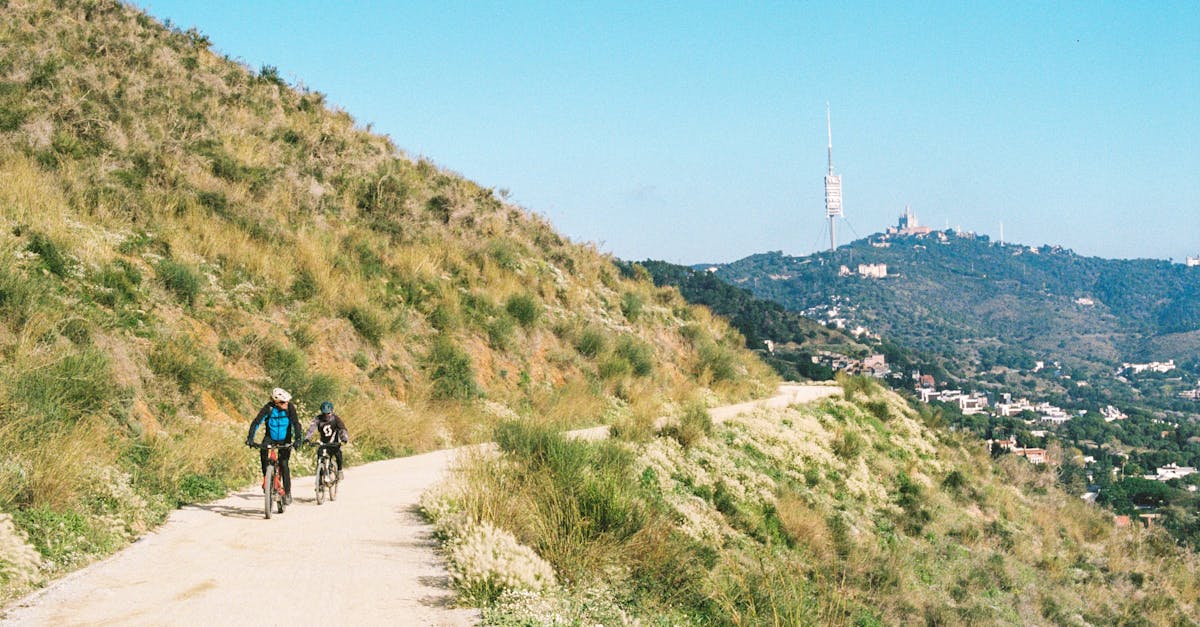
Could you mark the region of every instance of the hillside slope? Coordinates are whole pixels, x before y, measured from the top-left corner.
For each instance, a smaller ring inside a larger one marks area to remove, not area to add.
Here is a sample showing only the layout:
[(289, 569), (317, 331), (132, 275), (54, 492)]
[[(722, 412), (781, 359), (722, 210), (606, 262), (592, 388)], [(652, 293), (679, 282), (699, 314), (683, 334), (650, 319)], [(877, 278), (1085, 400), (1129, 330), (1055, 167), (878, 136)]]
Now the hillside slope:
[(770, 371), (743, 349), (740, 335), (702, 309), (688, 307), (675, 291), (623, 278), (608, 257), (556, 234), (546, 222), (464, 178), (401, 152), (390, 140), (357, 127), (348, 113), (327, 109), (321, 93), (286, 85), (271, 66), (253, 71), (212, 52), (203, 34), (164, 27), (137, 10), (113, 1), (8, 0), (0, 11), (0, 257), (0, 375), (0, 440), (0, 599), (116, 549), (152, 526), (177, 504), (215, 497), (258, 476), (256, 457), (240, 445), (249, 420), (275, 385), (290, 389), (307, 417), (322, 400), (332, 400), (351, 428), (351, 463), (488, 439), (499, 420), (521, 415), (555, 427), (602, 423), (638, 425), (685, 403), (742, 398), (774, 387)]
[(591, 443), (570, 441), (536, 426), (511, 424), (500, 430), (498, 457), (479, 456), (422, 499), (446, 543), (452, 576), (463, 595), (481, 605), (486, 624), (854, 625), (1191, 625), (1200, 620), (1197, 554), (1177, 545), (1162, 528), (1116, 527), (1110, 514), (1058, 489), (1052, 466), (1035, 466), (1012, 455), (992, 460), (983, 441), (949, 430), (927, 406), (919, 412), (869, 379), (841, 378), (842, 394), (820, 402), (757, 410), (716, 425), (702, 412), (688, 414), (651, 438)]

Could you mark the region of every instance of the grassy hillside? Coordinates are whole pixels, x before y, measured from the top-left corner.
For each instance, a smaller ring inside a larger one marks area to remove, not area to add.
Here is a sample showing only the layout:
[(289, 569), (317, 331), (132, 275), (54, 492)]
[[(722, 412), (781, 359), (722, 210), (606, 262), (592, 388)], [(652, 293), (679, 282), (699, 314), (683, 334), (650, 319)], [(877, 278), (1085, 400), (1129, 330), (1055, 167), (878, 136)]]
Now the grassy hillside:
[(110, 1), (5, 0), (0, 8), (0, 257), (0, 441), (0, 601), (115, 549), (157, 523), (178, 503), (211, 498), (258, 475), (256, 456), (240, 445), (249, 420), (275, 385), (290, 389), (306, 417), (324, 400), (333, 400), (354, 438), (351, 463), (490, 438), (500, 420), (522, 416), (551, 428), (608, 422), (635, 425), (685, 404), (743, 397), (773, 388), (773, 374), (743, 349), (740, 335), (702, 309), (692, 308), (673, 290), (622, 277), (608, 257), (556, 234), (544, 220), (356, 125), (349, 114), (327, 108), (321, 93), (286, 85), (271, 66), (252, 70), (212, 52), (204, 35), (165, 27), (135, 9)]
[(454, 578), (465, 598), (485, 608), (486, 624), (839, 625), (1188, 625), (1200, 620), (1197, 555), (1178, 546), (1162, 529), (1115, 528), (1110, 514), (1058, 489), (1053, 471), (1010, 456), (992, 460), (981, 441), (946, 430), (935, 413), (915, 413), (901, 398), (865, 379), (842, 379), (844, 396), (813, 405), (762, 411), (715, 426), (695, 407), (654, 437), (626, 438), (595, 443), (567, 440), (536, 425), (510, 423), (499, 429), (500, 452), (465, 463), (446, 483), (425, 496), (424, 505), (445, 540)]

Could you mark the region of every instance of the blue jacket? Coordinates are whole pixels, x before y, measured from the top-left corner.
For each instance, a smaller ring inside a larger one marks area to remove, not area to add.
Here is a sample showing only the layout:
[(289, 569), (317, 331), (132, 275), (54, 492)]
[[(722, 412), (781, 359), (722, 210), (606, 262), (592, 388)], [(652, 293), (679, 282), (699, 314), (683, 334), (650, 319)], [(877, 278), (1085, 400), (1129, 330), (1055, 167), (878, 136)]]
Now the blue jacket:
[(266, 424), (264, 440), (279, 443), (298, 440), (301, 434), (301, 427), (297, 417), (294, 403), (288, 403), (287, 409), (280, 409), (272, 402), (268, 402), (259, 412), (251, 423), (247, 440), (253, 441), (260, 424)]

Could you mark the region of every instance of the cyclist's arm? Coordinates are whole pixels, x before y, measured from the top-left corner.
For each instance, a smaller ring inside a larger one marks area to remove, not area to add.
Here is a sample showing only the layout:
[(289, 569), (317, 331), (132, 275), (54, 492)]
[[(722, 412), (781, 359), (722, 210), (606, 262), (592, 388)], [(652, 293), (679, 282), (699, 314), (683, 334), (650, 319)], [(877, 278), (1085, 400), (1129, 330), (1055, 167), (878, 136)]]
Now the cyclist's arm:
[(253, 441), (258, 427), (266, 417), (268, 409), (264, 406), (252, 421), (250, 425), (247, 441)]
[(289, 424), (293, 441), (298, 444), (301, 434), (301, 428), (299, 419), (296, 412), (294, 403), (289, 403), (287, 410), (289, 418)]
[(344, 423), (338, 415), (334, 414), (334, 425), (337, 431), (338, 436), (338, 441), (345, 443), (349, 441), (348, 432)]
[(307, 441), (316, 430), (318, 426), (318, 418), (314, 417), (304, 434), (303, 440)]

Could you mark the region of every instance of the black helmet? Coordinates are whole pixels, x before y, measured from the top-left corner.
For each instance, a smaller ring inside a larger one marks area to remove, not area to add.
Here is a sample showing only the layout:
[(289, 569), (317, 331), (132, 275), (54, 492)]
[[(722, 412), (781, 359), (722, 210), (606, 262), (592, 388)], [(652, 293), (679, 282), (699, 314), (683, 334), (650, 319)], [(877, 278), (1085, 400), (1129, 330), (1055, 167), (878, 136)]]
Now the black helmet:
[(328, 401), (324, 401), (320, 406), (320, 410), (322, 414), (328, 414), (332, 413), (334, 408), (332, 403)]

